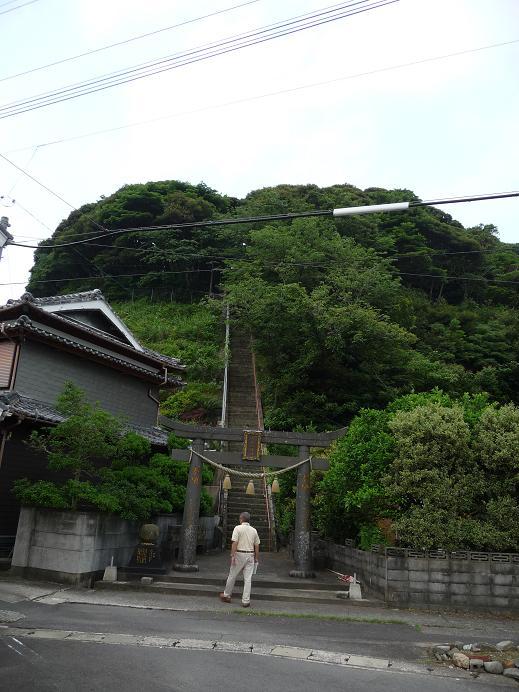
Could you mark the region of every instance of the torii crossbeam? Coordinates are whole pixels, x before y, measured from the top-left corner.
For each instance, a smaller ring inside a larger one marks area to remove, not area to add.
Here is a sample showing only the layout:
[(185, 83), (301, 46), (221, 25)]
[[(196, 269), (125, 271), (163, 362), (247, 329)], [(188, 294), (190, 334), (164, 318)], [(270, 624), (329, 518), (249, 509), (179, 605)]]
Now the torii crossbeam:
[(310, 448), (325, 448), (345, 434), (346, 428), (324, 433), (308, 433), (273, 431), (245, 431), (239, 428), (225, 428), (181, 423), (161, 416), (158, 421), (160, 426), (175, 433), (178, 437), (192, 439), (193, 454), (187, 449), (172, 449), (171, 454), (175, 459), (190, 461), (178, 563), (173, 568), (182, 571), (198, 571), (196, 560), (196, 548), (201, 488), (201, 468), (203, 461), (198, 454), (202, 454), (213, 462), (224, 465), (240, 465), (252, 471), (257, 467), (288, 468), (297, 460), (293, 457), (276, 455), (261, 455), (254, 461), (244, 459), (244, 452), (217, 452), (204, 450), (204, 441), (244, 442), (245, 433), (255, 432), (260, 438), (261, 444), (290, 444), (298, 447), (298, 459), (305, 462), (298, 467), (297, 474), (296, 513), (294, 540), (294, 554), (295, 568), (290, 572), (290, 576), (307, 578), (313, 576), (310, 531), (310, 469), (323, 470), (328, 469), (328, 460), (314, 457), (310, 465)]

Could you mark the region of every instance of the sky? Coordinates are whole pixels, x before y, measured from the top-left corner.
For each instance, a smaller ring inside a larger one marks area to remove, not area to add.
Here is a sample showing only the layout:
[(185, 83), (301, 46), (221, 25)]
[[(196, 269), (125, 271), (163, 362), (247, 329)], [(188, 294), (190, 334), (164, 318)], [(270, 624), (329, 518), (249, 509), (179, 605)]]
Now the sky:
[[(0, 215), (8, 216), (16, 241), (32, 243), (47, 238), (72, 209), (113, 193), (124, 184), (170, 179), (204, 183), (226, 195), (242, 197), (252, 190), (283, 183), (328, 185), (347, 183), (360, 187), (407, 188), (425, 200), (519, 189), (517, 166), (519, 158), (519, 2), (515, 0), (400, 0), (376, 9), (99, 92), (0, 120), (0, 153), (52, 191), (54, 195), (0, 157)], [(319, 0), (109, 0), (0, 0), (0, 107), (34, 95), (193, 48), (331, 6)], [(460, 204), (442, 207), (465, 225), (495, 224), (504, 242), (519, 242), (519, 198)], [(7, 247), (0, 261), (0, 304), (23, 293), (33, 259), (33, 250)], [(178, 27), (25, 75), (19, 73), (179, 23)]]

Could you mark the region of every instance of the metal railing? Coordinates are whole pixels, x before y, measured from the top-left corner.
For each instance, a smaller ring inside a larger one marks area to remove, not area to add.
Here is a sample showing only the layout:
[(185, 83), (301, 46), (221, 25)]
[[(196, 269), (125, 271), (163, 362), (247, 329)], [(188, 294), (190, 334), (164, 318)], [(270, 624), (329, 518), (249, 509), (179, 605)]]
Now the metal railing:
[[(263, 490), (265, 499), (268, 528), (269, 551), (276, 547), (273, 509), (271, 493), (265, 475), (262, 480), (263, 482)], [(257, 430), (264, 430), (264, 422), (262, 404), (259, 384), (257, 379), (256, 364), (253, 341), (251, 336), (250, 346), (252, 361), (252, 367), (255, 397), (257, 424)], [(266, 447), (262, 444), (262, 453), (266, 452)], [(265, 471), (264, 466), (262, 471)]]
[(227, 427), (227, 411), (228, 389), (228, 379), (230, 356), (230, 309), (228, 304), (226, 305), (225, 324), (224, 362), (224, 377), (223, 381), (222, 404), (221, 418), (219, 423), (221, 427)]
[[(230, 351), (230, 308), (228, 304), (225, 307), (225, 330), (224, 353), (224, 372), (222, 394), (222, 408), (219, 426), (223, 428), (227, 426), (228, 412), (228, 387), (229, 373)], [(216, 477), (219, 487), (217, 513), (221, 519), (222, 541), (222, 550), (225, 549), (226, 536), (227, 530), (227, 499), (228, 491), (224, 490), (223, 485), (224, 475), (222, 471), (218, 469)]]

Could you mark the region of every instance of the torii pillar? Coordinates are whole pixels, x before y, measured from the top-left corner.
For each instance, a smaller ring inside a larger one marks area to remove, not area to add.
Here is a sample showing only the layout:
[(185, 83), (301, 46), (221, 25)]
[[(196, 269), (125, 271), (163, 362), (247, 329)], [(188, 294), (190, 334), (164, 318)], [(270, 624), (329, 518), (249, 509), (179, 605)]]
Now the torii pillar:
[[(186, 492), (178, 560), (178, 563), (174, 564), (174, 569), (183, 572), (196, 572), (200, 569), (196, 563), (196, 552), (198, 532), (200, 503), (202, 479), (202, 460), (197, 454), (193, 453), (190, 464)], [(204, 444), (203, 440), (195, 439), (192, 445), (193, 451), (202, 453), (204, 449)]]
[[(203, 453), (206, 459), (224, 466), (240, 466), (245, 470), (256, 471), (260, 467), (288, 468), (294, 465), (295, 457), (272, 455), (261, 455), (261, 444), (273, 444), (296, 445), (299, 450), (299, 460), (303, 462), (298, 468), (297, 475), (296, 516), (294, 538), (294, 569), (290, 571), (290, 576), (302, 578), (310, 578), (315, 576), (312, 567), (311, 532), (310, 525), (310, 447), (327, 447), (346, 432), (346, 428), (324, 433), (304, 433), (273, 431), (246, 431), (236, 428), (224, 428), (182, 423), (160, 416), (159, 425), (174, 432), (177, 436), (193, 440), (193, 452)], [(178, 562), (174, 565), (174, 569), (186, 572), (198, 571), (196, 560), (196, 549), (201, 488), (202, 459), (196, 453), (192, 453), (185, 449), (175, 449), (171, 451), (172, 458), (180, 460), (190, 461), (190, 465)], [(243, 452), (218, 452), (204, 449), (204, 441), (221, 441), (244, 444)], [(248, 437), (250, 433), (261, 436), (256, 440), (258, 457), (251, 460), (246, 450)], [(324, 458), (312, 458), (312, 467), (317, 470), (328, 470), (328, 460)]]
[[(297, 469), (296, 512), (294, 535), (294, 556), (295, 568), (289, 572), (291, 577), (308, 578), (315, 577), (315, 573), (312, 568), (311, 526), (310, 517), (310, 462), (308, 460)], [(307, 446), (301, 446), (299, 449), (299, 460), (309, 459), (309, 450)]]

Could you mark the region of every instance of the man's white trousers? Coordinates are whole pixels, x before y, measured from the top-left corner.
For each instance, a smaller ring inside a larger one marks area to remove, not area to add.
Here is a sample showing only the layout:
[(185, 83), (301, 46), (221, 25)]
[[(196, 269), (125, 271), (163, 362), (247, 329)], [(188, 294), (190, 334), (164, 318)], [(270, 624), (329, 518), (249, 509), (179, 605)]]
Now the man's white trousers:
[(243, 553), (237, 552), (235, 558), (235, 563), (231, 565), (224, 592), (225, 596), (231, 598), (237, 576), (243, 571), (244, 589), (243, 587), (242, 602), (247, 605), (250, 602), (251, 582), (254, 566), (254, 554), (250, 553)]

